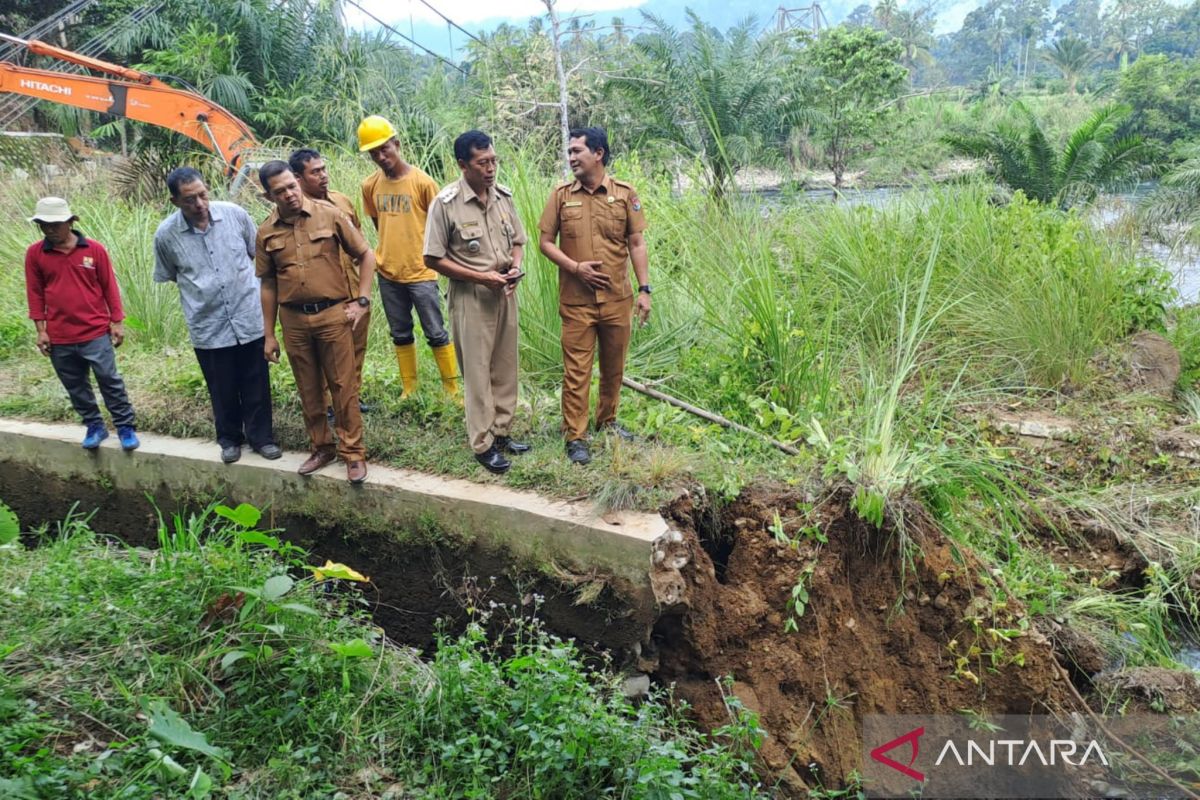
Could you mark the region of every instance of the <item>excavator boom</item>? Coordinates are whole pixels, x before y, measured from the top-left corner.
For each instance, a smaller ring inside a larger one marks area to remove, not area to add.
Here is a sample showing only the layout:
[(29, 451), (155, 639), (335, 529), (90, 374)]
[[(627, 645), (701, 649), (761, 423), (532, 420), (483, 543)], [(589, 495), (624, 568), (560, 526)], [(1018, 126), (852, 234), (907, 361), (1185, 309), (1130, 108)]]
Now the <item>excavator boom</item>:
[(78, 65), (96, 71), (104, 72), (128, 80), (148, 85), (159, 85), (170, 88), (168, 85), (146, 73), (74, 52), (37, 40), (28, 40), (6, 34), (0, 33), (0, 39), (26, 48), (34, 54), (53, 58)]
[(35, 41), (28, 41), (0, 34), (3, 38), (23, 45), (35, 52), (115, 75), (123, 79), (114, 79), (31, 68), (0, 61), (0, 92), (13, 93), (93, 111), (119, 116), (173, 130), (212, 150), (222, 158), (231, 175), (245, 166), (245, 154), (257, 144), (253, 133), (240, 119), (219, 105), (196, 93), (175, 88), (150, 75), (77, 54)]

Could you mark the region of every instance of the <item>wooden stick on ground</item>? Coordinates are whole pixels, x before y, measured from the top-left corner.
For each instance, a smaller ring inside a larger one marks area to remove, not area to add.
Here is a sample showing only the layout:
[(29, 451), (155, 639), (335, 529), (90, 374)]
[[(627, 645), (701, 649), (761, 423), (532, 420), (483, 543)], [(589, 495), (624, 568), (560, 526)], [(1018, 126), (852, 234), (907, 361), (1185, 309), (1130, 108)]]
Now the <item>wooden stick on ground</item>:
[(796, 447), (776, 440), (759, 432), (714, 413), (693, 405), (626, 377), (622, 379), (624, 385), (638, 392), (676, 407), (694, 415), (727, 428), (751, 435), (768, 443), (780, 450), (790, 455), (798, 455), (799, 451)]

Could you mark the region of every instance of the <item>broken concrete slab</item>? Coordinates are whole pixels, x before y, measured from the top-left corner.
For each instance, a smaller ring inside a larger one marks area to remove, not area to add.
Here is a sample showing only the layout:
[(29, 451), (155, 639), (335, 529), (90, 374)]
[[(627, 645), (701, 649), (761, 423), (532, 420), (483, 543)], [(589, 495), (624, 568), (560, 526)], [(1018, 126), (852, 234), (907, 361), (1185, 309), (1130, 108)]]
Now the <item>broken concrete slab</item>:
[(1040, 411), (1032, 411), (1023, 414), (995, 413), (991, 419), (996, 428), (1002, 431), (1039, 439), (1068, 440), (1075, 434), (1078, 424), (1075, 420)]

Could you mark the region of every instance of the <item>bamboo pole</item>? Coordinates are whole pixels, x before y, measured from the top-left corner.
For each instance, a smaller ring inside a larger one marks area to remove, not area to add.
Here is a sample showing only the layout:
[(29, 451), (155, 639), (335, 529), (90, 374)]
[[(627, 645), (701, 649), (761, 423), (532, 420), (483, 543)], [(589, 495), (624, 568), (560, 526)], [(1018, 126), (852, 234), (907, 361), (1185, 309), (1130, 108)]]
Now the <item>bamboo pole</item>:
[(676, 407), (694, 415), (727, 428), (751, 435), (770, 444), (776, 448), (790, 455), (799, 455), (799, 451), (796, 447), (774, 439), (748, 427), (664, 393), (626, 377), (622, 379), (624, 385), (638, 392)]

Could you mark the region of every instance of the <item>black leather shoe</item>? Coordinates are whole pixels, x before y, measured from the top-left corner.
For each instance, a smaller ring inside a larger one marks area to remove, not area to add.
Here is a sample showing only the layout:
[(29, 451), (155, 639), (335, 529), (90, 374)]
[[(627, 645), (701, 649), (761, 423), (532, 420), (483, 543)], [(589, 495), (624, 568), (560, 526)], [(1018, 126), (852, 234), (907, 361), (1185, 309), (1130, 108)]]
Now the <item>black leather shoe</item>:
[(624, 441), (633, 441), (637, 437), (614, 420), (599, 427), (598, 432), (605, 434), (609, 434), (614, 435)]
[(520, 455), (529, 452), (532, 448), (530, 444), (518, 442), (507, 436), (496, 436), (494, 440), (494, 448), (500, 451), (515, 455)]
[(224, 463), (233, 463), (239, 460), (241, 456), (241, 445), (229, 445), (221, 447), (221, 458)]
[(566, 453), (568, 458), (572, 463), (582, 465), (590, 463), (591, 457), (587, 443), (582, 439), (577, 439), (566, 442)]
[(360, 413), (369, 413), (371, 409), (369, 405), (365, 403), (360, 400), (359, 403), (359, 407)]
[(269, 443), (253, 449), (264, 459), (272, 460), (279, 459), (282, 454), (281, 448), (276, 443)]
[(504, 474), (511, 466), (511, 462), (506, 459), (495, 443), (488, 450), (482, 453), (475, 454), (476, 461), (491, 472), (497, 474)]

